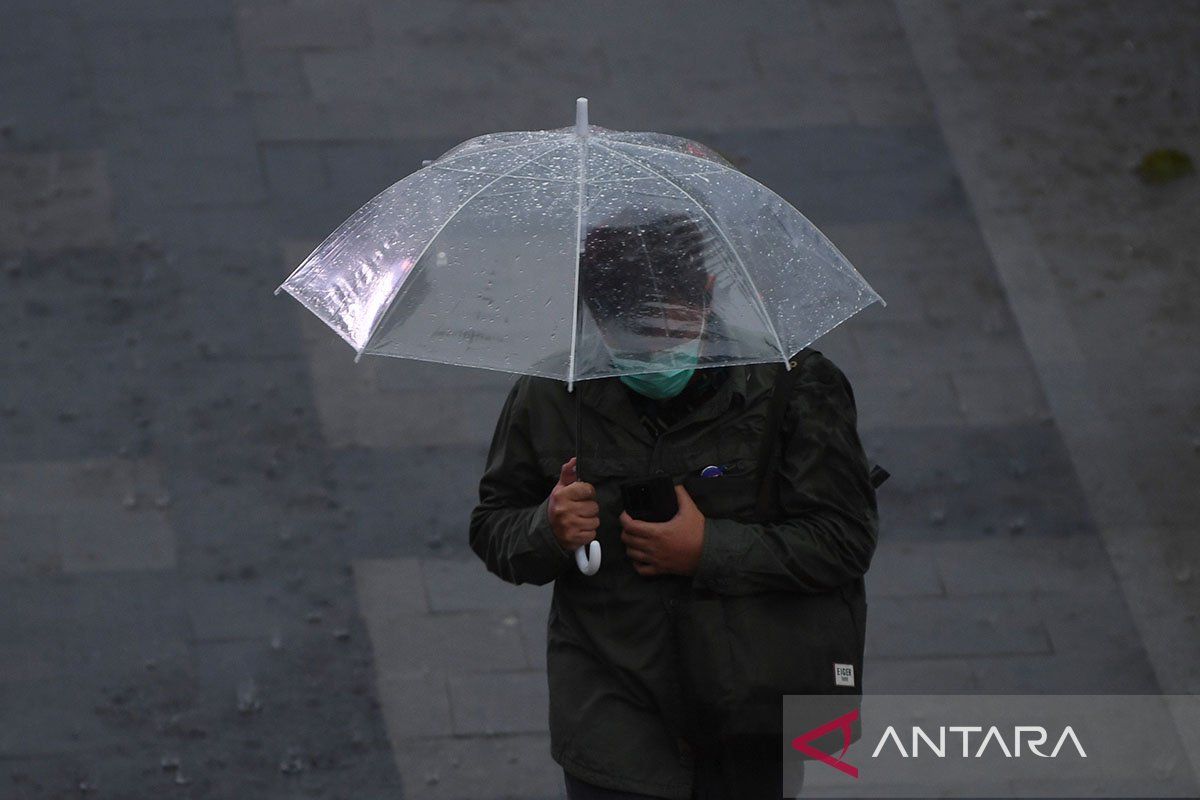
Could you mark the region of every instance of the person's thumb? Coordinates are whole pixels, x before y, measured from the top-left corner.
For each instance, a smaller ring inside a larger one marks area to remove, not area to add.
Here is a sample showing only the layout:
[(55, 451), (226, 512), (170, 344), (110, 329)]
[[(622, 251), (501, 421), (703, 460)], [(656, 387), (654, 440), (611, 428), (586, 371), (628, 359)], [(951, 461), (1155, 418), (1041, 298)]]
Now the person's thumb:
[(689, 511), (696, 508), (695, 504), (690, 495), (682, 484), (676, 484), (674, 487), (680, 512)]
[(576, 481), (576, 457), (572, 456), (570, 460), (563, 464), (560, 471), (559, 484), (566, 486)]

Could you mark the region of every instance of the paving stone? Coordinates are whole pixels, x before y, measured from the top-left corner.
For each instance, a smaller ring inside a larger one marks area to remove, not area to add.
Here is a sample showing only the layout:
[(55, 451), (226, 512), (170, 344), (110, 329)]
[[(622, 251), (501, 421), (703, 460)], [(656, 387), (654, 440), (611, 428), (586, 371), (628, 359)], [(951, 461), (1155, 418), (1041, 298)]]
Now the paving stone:
[(935, 561), (935, 551), (939, 546), (907, 541), (896, 541), (882, 536), (866, 578), (868, 597), (871, 601), (879, 597), (884, 603), (891, 596), (939, 596), (945, 594), (945, 588), (939, 576)]
[(239, 94), (253, 98), (264, 95), (269, 96), (301, 98), (309, 95), (309, 87), (302, 65), (303, 51), (290, 49), (268, 50), (256, 49), (252, 52), (244, 50), (239, 63), (240, 69)]
[(1045, 537), (1024, 534), (942, 542), (931, 551), (938, 573), (949, 594), (1009, 593), (1014, 594), (1046, 593), (1063, 594), (1088, 602), (1119, 596), (1117, 582), (1101, 539), (1096, 534), (1053, 537), (1049, 542)]
[(862, 682), (865, 692), (876, 694), (893, 694), (948, 693), (965, 692), (977, 689), (978, 683), (972, 660), (956, 658), (892, 659), (877, 658), (867, 662)]
[(104, 154), (98, 150), (48, 153), (0, 153), (0, 196), (7, 198), (0, 206), (0, 251), (28, 250), (43, 253), (74, 247), (84, 248), (111, 245), (114, 239), (112, 220), (112, 193)]
[(231, 157), (196, 157), (185, 162), (174, 158), (159, 160), (140, 155), (113, 158), (122, 162), (117, 167), (116, 189), (124, 197), (142, 192), (161, 208), (189, 209), (200, 206), (231, 206), (259, 204), (265, 200), (266, 189), (259, 163), (252, 152), (244, 152)]
[(230, 581), (214, 582), (206, 580), (193, 582), (187, 587), (188, 611), (192, 626), (192, 637), (198, 641), (216, 641), (236, 639), (248, 639), (266, 644), (285, 627), (287, 621), (275, 589), (263, 587), (253, 582), (245, 583)]
[[(165, 495), (154, 462), (119, 459), (92, 459), (75, 462), (43, 462), (0, 464), (0, 520), (8, 530), (6, 538), (44, 535), (46, 526), (53, 524), (58, 545), (58, 562), (65, 573), (139, 569), (171, 569), (176, 563), (176, 541), (165, 512), (155, 503)], [(32, 517), (33, 526), (22, 528), (17, 522)]]
[(77, 680), (63, 680), (57, 677), (6, 682), (5, 691), (0, 692), (0, 712), (6, 720), (20, 721), (16, 724), (0, 726), (0, 756), (6, 760), (33, 757), (49, 754), (84, 753), (103, 743), (110, 743), (116, 739), (103, 720), (92, 712), (93, 707), (104, 703), (106, 697), (92, 682), (77, 679), (84, 676), (75, 676)]
[[(813, 39), (836, 92), (850, 105), (852, 120), (865, 125), (892, 125), (933, 120), (933, 112), (899, 21), (892, 6), (885, 4), (841, 4), (834, 2), (812, 2), (812, 12), (819, 32)], [(871, 53), (871, 58), (862, 58), (865, 52)]]
[(0, 587), (0, 604), (11, 612), (0, 621), (0, 672), (16, 680), (47, 679), (84, 682), (90, 685), (146, 674), (146, 661), (178, 658), (185, 648), (186, 616), (179, 597), (167, 591), (174, 578), (169, 572), (113, 572), (51, 577), (8, 576)]
[[(256, 143), (252, 119), (243, 109), (203, 109), (183, 108), (170, 113), (143, 115), (114, 116), (105, 128), (106, 151), (115, 156), (132, 156), (159, 162), (167, 161), (186, 162), (177, 166), (179, 171), (189, 170), (193, 173), (203, 173), (210, 165), (204, 159), (238, 160), (253, 157)], [(123, 168), (129, 168), (129, 163), (119, 161)]]
[(101, 4), (81, 3), (74, 6), (73, 11), (79, 14), (82, 19), (99, 21), (114, 20), (143, 23), (156, 20), (175, 21), (215, 20), (223, 22), (227, 21), (229, 14), (229, 7), (226, 3), (196, 4), (181, 2), (162, 2), (158, 0), (124, 0), (116, 4)]
[(520, 619), (526, 662), (529, 668), (545, 672), (548, 668), (548, 645), (549, 608), (524, 607), (517, 610), (517, 615)]
[[(306, 143), (280, 143), (263, 146), (260, 151), (267, 184), (272, 194), (284, 203), (304, 202), (305, 198), (318, 198), (329, 185), (320, 146)], [(297, 260), (295, 266), (302, 262)]]
[(1083, 653), (1056, 653), (1048, 655), (999, 656), (972, 660), (980, 691), (991, 693), (1008, 692), (1022, 693), (1103, 694), (1158, 692), (1160, 688), (1144, 648), (1116, 650), (1099, 650)]
[(398, 751), (412, 745), (408, 740), (451, 735), (454, 733), (451, 715), (451, 705), (445, 672), (439, 668), (401, 673), (381, 672), (378, 676), (378, 689), (387, 728), (394, 750)]
[(236, 47), (225, 20), (182, 19), (145, 21), (100, 21), (90, 24), (85, 44), (95, 97), (109, 113), (149, 114), (196, 108), (229, 109), (238, 105)]
[(893, 474), (879, 490), (881, 540), (959, 541), (1014, 534), (1045, 541), (1068, 535), (1094, 535), (1095, 527), (1075, 476), (1068, 466), (1063, 444), (1050, 424), (1035, 423), (995, 427), (899, 426), (870, 426), (865, 439), (872, 456)]
[(355, 521), (343, 534), (348, 552), (355, 558), (442, 558), (466, 561), (478, 558), (469, 548), (469, 516), (478, 500), (478, 482), (484, 466), (487, 444), (465, 446), (400, 448), (396, 449), (347, 449), (333, 457), (332, 473), (339, 486), (339, 495), (346, 508), (353, 511)]
[(793, 204), (819, 227), (840, 223), (895, 222), (917, 218), (936, 217), (953, 220), (964, 212), (964, 196), (934, 127), (866, 128), (855, 126), (816, 126), (785, 131), (723, 131), (707, 134), (684, 130), (681, 135), (699, 139), (723, 152), (736, 154), (745, 161), (738, 165), (751, 176), (768, 182), (772, 189)]
[(318, 103), (310, 99), (271, 95), (257, 99), (253, 110), (256, 128), (260, 142), (367, 141), (389, 141), (398, 135), (397, 121), (386, 109), (360, 101), (350, 96), (336, 103)]
[(331, 0), (291, 0), (293, 2), (247, 5), (238, 8), (236, 16), (238, 37), (242, 47), (248, 50), (271, 48), (329, 48), (362, 46), (370, 40), (370, 30), (366, 23), (363, 4), (359, 2), (335, 2)]
[[(808, 37), (816, 34), (804, 3), (746, 5), (736, 15), (719, 6), (694, 6), (689, 25), (681, 27), (670, 6), (645, 6), (625, 17), (606, 7), (579, 6), (562, 15), (545, 15), (539, 5), (479, 9), (474, 15), (455, 15), (450, 8), (417, 11), (381, 4), (370, 7), (377, 42), (405, 41), (407, 45), (392, 65), (397, 74), (413, 75), (396, 101), (402, 106), (428, 109), (405, 127), (427, 131), (456, 129), (451, 109), (437, 105), (436, 99), (455, 89), (451, 78), (466, 57), (481, 62), (478, 88), (471, 100), (481, 118), (495, 120), (486, 127), (516, 129), (546, 126), (544, 120), (562, 106), (562, 97), (574, 97), (586, 86), (597, 124), (619, 128), (636, 126), (653, 129), (702, 124), (710, 128), (789, 127), (844, 118), (844, 99), (830, 91)], [(688, 92), (682, 94), (672, 77), (686, 69), (689, 75)], [(774, 75), (805, 75), (805, 80), (771, 80)], [(532, 73), (540, 79), (515, 83), (513, 77)], [(565, 44), (584, 41), (584, 47)]]
[(408, 674), (422, 670), (487, 671), (523, 669), (526, 665), (519, 619), (513, 612), (463, 612), (432, 615), (388, 611), (381, 615), (366, 619), (375, 655), (376, 669), (382, 674)]
[(867, 371), (863, 373), (855, 385), (855, 399), (859, 415), (865, 427), (875, 424), (876, 420), (888, 420), (891, 425), (902, 424), (916, 426), (960, 427), (965, 421), (951, 376), (941, 364), (914, 360), (908, 362), (902, 374), (884, 375)]
[(1135, 626), (1124, 597), (1114, 581), (1110, 593), (1104, 593), (1064, 584), (1058, 592), (1039, 595), (1034, 602), (1045, 625), (1056, 653), (1094, 655), (1115, 652), (1137, 651), (1142, 649), (1141, 637)]
[(451, 137), (406, 137), (394, 142), (341, 142), (321, 145), (330, 183), (328, 196), (331, 203), (343, 204), (352, 210), (362, 205), (367, 199), (421, 168), (424, 160), (435, 158), (459, 143)]
[(421, 564), (430, 604), (430, 610), (434, 612), (508, 609), (515, 610), (527, 608), (544, 613), (548, 612), (554, 584), (539, 586), (510, 584), (489, 572), (481, 560), (475, 558), (468, 561), (441, 559), (422, 559)]
[[(1051, 413), (1047, 405), (1039, 382), (1030, 369), (1023, 367), (1017, 369), (984, 365), (977, 369), (959, 367), (950, 375), (966, 424), (999, 425), (1049, 417)], [(1006, 391), (997, 391), (996, 386), (1006, 386)]]
[(48, 574), (61, 573), (63, 569), (63, 549), (57, 516), (52, 513), (4, 512), (0, 509), (0, 574)]
[[(171, 205), (152, 205), (150, 196), (126, 196), (121, 199), (119, 206), (122, 214), (138, 220), (137, 232), (164, 245), (181, 257), (210, 250), (215, 241), (230, 252), (252, 252), (264, 246), (264, 233), (270, 217), (262, 203), (247, 202), (231, 204), (181, 206)], [(224, 311), (226, 306), (253, 302), (257, 311), (266, 307), (261, 297), (250, 294), (235, 295), (227, 291), (223, 296), (223, 306), (206, 306), (210, 312), (216, 310)], [(264, 272), (258, 283), (260, 291), (266, 289), (268, 298), (274, 287), (271, 283), (274, 272)], [(244, 184), (248, 197), (253, 188), (253, 181)], [(216, 289), (224, 288), (219, 282), (211, 281)], [(262, 341), (270, 341), (272, 337), (263, 335)]]
[(77, 100), (88, 94), (90, 84), (86, 60), (83, 56), (80, 33), (70, 16), (47, 12), (47, 8), (16, 9), (10, 4), (6, 9), (5, 24), (0, 32), (0, 66), (6, 79), (0, 89), (0, 107), (5, 107), (6, 148), (16, 152), (38, 150), (64, 151), (94, 147), (98, 139), (97, 120), (88, 105)]
[(332, 446), (388, 448), (423, 445), (450, 445), (490, 441), (499, 411), (508, 392), (508, 386), (498, 385), (492, 389), (464, 393), (458, 388), (427, 385), (401, 392), (382, 392), (374, 385), (371, 370), (355, 364), (352, 349), (312, 313), (293, 302), (295, 313), (300, 316), (310, 354), (317, 405), (326, 438)]
[(353, 562), (356, 592), (361, 613), (368, 620), (383, 620), (393, 614), (418, 614), (430, 611), (420, 560), (413, 558), (394, 558), (390, 559), (361, 559)]
[(419, 740), (396, 752), (396, 763), (405, 780), (404, 796), (413, 800), (520, 797), (525, 798), (556, 798), (565, 796), (562, 769), (549, 758), (549, 735), (520, 734), (507, 736), (483, 737), (442, 737)]
[(261, 699), (264, 678), (276, 669), (280, 658), (267, 639), (248, 638), (233, 640), (193, 640), (188, 643), (190, 669), (194, 673), (198, 691), (204, 696), (204, 705), (211, 704), (227, 710), (238, 710), (239, 695), (245, 694), (249, 710), (250, 695)]
[(455, 735), (486, 735), (524, 733), (548, 733), (548, 686), (546, 673), (537, 671), (523, 672), (493, 672), (464, 675), (449, 675), (448, 680)]
[(872, 618), (868, 625), (867, 658), (904, 657), (908, 658), (957, 657), (1010, 654), (1043, 654), (1051, 652), (1052, 645), (1038, 607), (1029, 596), (980, 595), (967, 597), (923, 598), (896, 598), (872, 604), (869, 612)]
[(365, 49), (327, 49), (302, 53), (302, 64), (312, 95), (318, 102), (335, 104), (352, 94), (358, 100), (385, 106), (395, 90), (381, 68), (380, 60), (390, 56), (378, 48)]

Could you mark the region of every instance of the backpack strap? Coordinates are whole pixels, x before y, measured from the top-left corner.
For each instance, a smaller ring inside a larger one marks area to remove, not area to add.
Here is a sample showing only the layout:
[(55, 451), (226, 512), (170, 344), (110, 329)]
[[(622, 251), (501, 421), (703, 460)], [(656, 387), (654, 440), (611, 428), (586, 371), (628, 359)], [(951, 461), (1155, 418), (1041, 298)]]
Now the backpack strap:
[[(760, 477), (756, 508), (757, 519), (763, 522), (770, 521), (775, 505), (773, 495), (777, 481), (773, 480), (775, 459), (786, 408), (802, 366), (807, 357), (821, 352), (807, 347), (797, 353), (789, 362), (788, 368), (781, 366), (778, 371), (769, 404), (766, 423), (759, 453)], [(871, 469), (869, 477), (873, 488), (878, 488), (891, 474), (876, 463)]]
[(771, 512), (775, 505), (772, 496), (776, 481), (772, 480), (774, 473), (775, 454), (787, 405), (792, 393), (792, 389), (799, 376), (802, 365), (807, 358), (819, 351), (806, 347), (793, 356), (786, 367), (781, 365), (778, 371), (770, 399), (758, 461), (760, 472), (756, 510), (757, 519), (765, 522), (771, 518)]

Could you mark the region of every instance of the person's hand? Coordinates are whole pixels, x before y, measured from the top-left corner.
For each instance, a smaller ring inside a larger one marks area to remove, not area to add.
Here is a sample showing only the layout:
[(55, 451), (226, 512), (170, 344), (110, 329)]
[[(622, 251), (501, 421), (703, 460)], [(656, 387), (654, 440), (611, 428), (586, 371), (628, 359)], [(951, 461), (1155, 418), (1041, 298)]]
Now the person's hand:
[(683, 486), (676, 484), (675, 489), (679, 509), (672, 519), (659, 523), (634, 519), (624, 510), (619, 517), (623, 530), (621, 537), (635, 570), (642, 576), (667, 574), (694, 575), (700, 559), (706, 519)]
[(561, 467), (559, 480), (549, 496), (548, 515), (555, 538), (566, 551), (573, 551), (595, 539), (599, 524), (599, 506), (595, 499), (596, 494), (593, 485), (576, 479), (576, 456), (572, 458)]

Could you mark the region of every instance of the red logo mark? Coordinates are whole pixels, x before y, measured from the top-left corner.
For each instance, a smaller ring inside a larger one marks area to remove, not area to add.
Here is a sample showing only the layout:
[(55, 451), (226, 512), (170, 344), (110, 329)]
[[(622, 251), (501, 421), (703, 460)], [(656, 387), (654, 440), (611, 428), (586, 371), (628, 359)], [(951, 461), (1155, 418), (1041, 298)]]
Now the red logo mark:
[[(853, 711), (832, 720), (793, 739), (791, 744), (794, 749), (833, 767), (855, 778), (860, 774), (858, 768), (842, 760), (851, 742), (852, 728), (852, 723), (859, 718), (859, 709)], [(821, 751), (811, 746), (810, 742), (838, 729), (842, 730), (843, 738), (843, 746), (840, 754), (836, 757)]]

